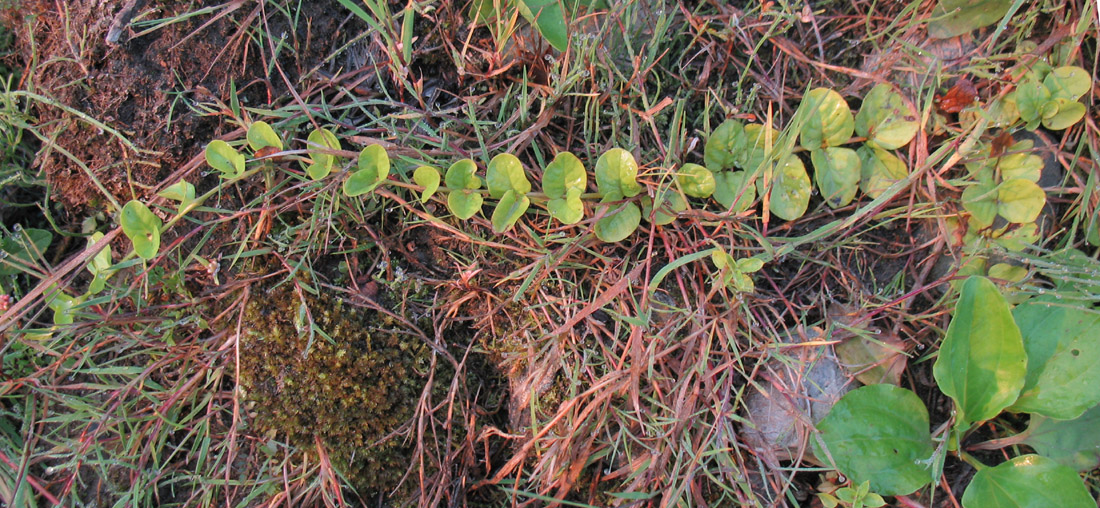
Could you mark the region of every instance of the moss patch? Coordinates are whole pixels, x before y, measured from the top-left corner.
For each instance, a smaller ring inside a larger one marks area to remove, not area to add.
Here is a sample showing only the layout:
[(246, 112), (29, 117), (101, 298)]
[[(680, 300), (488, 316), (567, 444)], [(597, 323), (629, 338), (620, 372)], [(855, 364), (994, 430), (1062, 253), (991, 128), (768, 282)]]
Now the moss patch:
[(324, 293), (304, 299), (318, 328), (332, 338), (331, 342), (317, 333), (307, 353), (309, 333), (299, 333), (295, 321), (303, 302), (288, 283), (253, 297), (246, 308), (244, 322), (251, 326), (241, 337), (241, 378), (254, 413), (253, 423), (260, 433), (276, 431), (277, 437), (305, 450), (313, 450), (315, 438), (320, 438), (333, 463), (362, 494), (389, 493), (408, 469), (412, 448), (399, 436), (385, 439), (411, 419), (426, 381), (431, 350), (419, 339), (398, 333), (389, 316), (350, 305), (335, 295)]

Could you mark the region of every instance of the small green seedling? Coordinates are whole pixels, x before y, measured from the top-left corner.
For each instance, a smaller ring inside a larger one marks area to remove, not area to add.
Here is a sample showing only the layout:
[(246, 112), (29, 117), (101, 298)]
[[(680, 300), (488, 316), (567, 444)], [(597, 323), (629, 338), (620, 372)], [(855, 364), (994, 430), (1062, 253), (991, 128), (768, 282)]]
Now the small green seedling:
[(543, 170), (543, 182), (544, 191), (548, 198), (547, 208), (551, 216), (565, 224), (575, 224), (583, 218), (584, 208), (581, 196), (584, 192), (587, 181), (587, 176), (584, 166), (576, 156), (568, 152), (562, 152), (557, 154), (551, 163)]
[(270, 125), (262, 121), (256, 121), (248, 129), (246, 136), (249, 145), (255, 153), (267, 147), (273, 148), (280, 152), (283, 148), (283, 143), (281, 139)]
[(470, 159), (463, 159), (454, 163), (448, 170), (445, 176), (445, 182), (450, 190), (448, 197), (448, 208), (458, 219), (463, 220), (469, 219), (481, 210), (483, 198), (479, 190), (482, 184), (481, 179), (476, 175), (477, 167), (475, 162)]
[(433, 166), (423, 165), (417, 168), (414, 172), (413, 179), (415, 183), (423, 188), (419, 199), (422, 204), (427, 202), (436, 192), (439, 189), (441, 178), (439, 169)]
[(1015, 100), (1020, 116), (1029, 130), (1035, 130), (1040, 124), (1045, 128), (1055, 130), (1063, 130), (1079, 122), (1085, 115), (1086, 107), (1077, 100), (1090, 90), (1092, 85), (1091, 75), (1084, 69), (1074, 66), (1065, 66), (1052, 69), (1034, 69), (1017, 88), (1015, 92)]
[(244, 172), (245, 164), (245, 157), (223, 140), (215, 140), (208, 143), (205, 152), (205, 158), (208, 164), (215, 169), (221, 171), (223, 177), (230, 178), (238, 176)]
[[(333, 155), (312, 150), (309, 152), (310, 158), (305, 166), (306, 172), (312, 180), (318, 180), (327, 176), (331, 171), (335, 161), (335, 157)], [(340, 150), (340, 142), (332, 132), (324, 128), (312, 130), (307, 139), (308, 146), (311, 148), (321, 148), (331, 150)], [(345, 185), (345, 190), (348, 185), (346, 180)]]
[(491, 221), (494, 232), (501, 233), (508, 231), (526, 211), (530, 205), (530, 200), (526, 195), (531, 189), (531, 184), (527, 179), (521, 163), (518, 158), (510, 154), (499, 154), (491, 160), (488, 166), (486, 180), (490, 196), (499, 201), (492, 215)]
[(131, 241), (138, 256), (146, 260), (151, 260), (157, 255), (160, 245), (160, 229), (162, 225), (161, 219), (154, 214), (142, 202), (135, 200), (130, 200), (122, 209), (119, 221), (124, 233)]
[(878, 494), (870, 491), (870, 483), (866, 481), (854, 487), (843, 487), (838, 489), (832, 493), (819, 493), (818, 496), (825, 508), (833, 508), (840, 506), (847, 508), (876, 508), (886, 505), (885, 500)]
[(372, 191), (380, 185), (388, 178), (390, 171), (390, 161), (387, 153), (384, 148), (376, 144), (372, 144), (362, 148), (357, 161), (357, 169), (344, 183), (343, 189), (345, 194), (350, 197), (358, 196)]
[(712, 263), (720, 270), (720, 279), (722, 284), (738, 292), (751, 293), (756, 289), (750, 274), (760, 270), (763, 266), (763, 261), (755, 257), (736, 259), (720, 248), (715, 248), (711, 254)]

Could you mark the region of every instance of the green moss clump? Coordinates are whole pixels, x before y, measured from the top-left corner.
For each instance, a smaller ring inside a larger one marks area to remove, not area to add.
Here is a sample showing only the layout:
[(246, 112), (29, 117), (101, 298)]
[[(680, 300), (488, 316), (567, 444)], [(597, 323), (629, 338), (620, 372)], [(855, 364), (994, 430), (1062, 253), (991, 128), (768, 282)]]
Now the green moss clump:
[(241, 337), (241, 379), (255, 415), (253, 423), (260, 433), (275, 431), (278, 437), (305, 450), (315, 449), (314, 440), (319, 437), (333, 463), (361, 494), (390, 493), (408, 469), (412, 450), (401, 437), (389, 435), (410, 420), (426, 381), (431, 350), (417, 338), (396, 334), (391, 318), (374, 311), (352, 307), (330, 293), (305, 298), (317, 326), (332, 338), (331, 342), (317, 333), (307, 353), (308, 333), (299, 333), (294, 321), (302, 303), (288, 283), (252, 298), (246, 308), (244, 320), (250, 327)]

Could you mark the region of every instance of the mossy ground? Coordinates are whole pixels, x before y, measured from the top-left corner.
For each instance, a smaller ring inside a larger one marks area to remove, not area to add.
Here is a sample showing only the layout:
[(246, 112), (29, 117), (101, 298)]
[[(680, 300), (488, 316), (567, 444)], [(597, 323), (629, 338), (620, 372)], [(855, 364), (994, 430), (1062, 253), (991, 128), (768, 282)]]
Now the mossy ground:
[[(402, 331), (392, 317), (351, 302), (330, 290), (322, 289), (315, 296), (300, 289), (302, 285), (292, 281), (270, 287), (254, 288), (242, 315), (243, 328), (240, 338), (241, 385), (247, 394), (248, 423), (256, 433), (304, 449), (323, 449), (337, 469), (365, 496), (391, 493), (406, 474), (414, 446), (408, 441), (414, 415), (428, 380), (432, 349), (418, 337)], [(405, 482), (403, 497), (408, 496), (414, 482)]]

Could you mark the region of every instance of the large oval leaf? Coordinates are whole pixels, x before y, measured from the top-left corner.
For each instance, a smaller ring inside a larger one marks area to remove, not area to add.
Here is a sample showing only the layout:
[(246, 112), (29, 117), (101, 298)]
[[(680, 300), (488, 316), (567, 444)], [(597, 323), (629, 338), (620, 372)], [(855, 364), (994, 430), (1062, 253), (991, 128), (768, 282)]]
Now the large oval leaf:
[(771, 213), (785, 220), (795, 220), (803, 215), (807, 209), (812, 188), (809, 177), (802, 162), (797, 156), (790, 155), (778, 164), (773, 175), (772, 185), (769, 196)]
[(867, 94), (860, 109), (855, 118), (855, 129), (858, 134), (865, 137), (880, 148), (890, 150), (902, 147), (914, 137), (919, 127), (918, 117), (906, 104), (902, 96), (889, 85), (879, 83)]
[(1029, 454), (1014, 458), (995, 467), (982, 469), (977, 472), (963, 494), (962, 503), (964, 508), (996, 507), (1001, 508), (1095, 508), (1096, 504), (1078, 474), (1072, 469), (1040, 455)]
[(514, 191), (519, 194), (525, 194), (531, 191), (531, 185), (527, 178), (521, 163), (517, 157), (507, 153), (503, 153), (494, 157), (487, 166), (486, 183), (491, 197), (498, 200), (509, 191)]
[(310, 149), (322, 148), (332, 150), (338, 150), (341, 146), (339, 141), (333, 133), (326, 129), (322, 128), (313, 130), (309, 135), (307, 139), (307, 150), (309, 150), (310, 162), (306, 167), (306, 171), (310, 178), (314, 180), (318, 180), (328, 175), (331, 171), (336, 159), (333, 155), (319, 152)]
[(940, 0), (932, 15), (932, 19), (929, 23), (928, 28), (929, 35), (934, 38), (943, 39), (960, 35), (967, 33), (975, 29), (990, 25), (1001, 20), (1012, 4), (1012, 0)]
[(577, 157), (568, 152), (560, 152), (544, 170), (542, 182), (544, 191), (549, 199), (547, 206), (551, 216), (565, 224), (574, 224), (583, 218), (583, 204), (579, 198), (585, 189), (587, 181), (587, 175), (583, 165)]
[(872, 198), (876, 198), (892, 185), (897, 182), (906, 178), (908, 173), (908, 169), (902, 160), (888, 151), (871, 146), (867, 145), (858, 148), (857, 153), (861, 162), (861, 174), (860, 187), (864, 193)]
[(1023, 443), (1033, 448), (1041, 455), (1081, 472), (1089, 471), (1100, 466), (1100, 431), (1100, 406), (1095, 406), (1073, 420), (1057, 420), (1038, 415), (1033, 415), (1025, 432), (1026, 437)]
[(998, 188), (997, 195), (997, 213), (1010, 222), (1020, 224), (1034, 222), (1045, 204), (1045, 192), (1034, 182), (1022, 179), (1011, 179), (1003, 182)]
[(756, 186), (749, 179), (746, 171), (719, 171), (715, 176), (715, 190), (712, 197), (724, 207), (734, 213), (739, 213), (748, 209), (756, 199)]
[(1041, 296), (1022, 303), (1013, 310), (1013, 316), (1020, 329), (1028, 359), (1026, 380), (1019, 398), (1010, 409), (1066, 420), (1078, 417), (1086, 410), (1100, 403), (1100, 339), (1100, 315), (1089, 309), (1075, 308), (1052, 296)]
[(854, 132), (854, 118), (848, 105), (840, 94), (835, 91), (825, 88), (816, 88), (807, 93), (802, 102), (800, 108), (809, 108), (809, 116), (802, 128), (800, 135), (800, 144), (809, 151), (833, 146), (838, 146), (848, 142)]
[(1007, 302), (993, 283), (983, 277), (971, 276), (964, 284), (933, 370), (934, 376), (942, 392), (953, 399), (957, 408), (956, 427), (966, 431), (974, 423), (985, 421), (997, 415), (1016, 400), (1024, 383), (1028, 362), (1020, 332), (1012, 317)]
[(433, 166), (423, 165), (414, 170), (413, 179), (416, 184), (424, 188), (420, 196), (420, 203), (426, 203), (432, 197), (439, 187), (441, 179), (439, 169)]
[(711, 196), (714, 192), (716, 188), (716, 182), (713, 173), (706, 168), (697, 164), (688, 163), (683, 165), (677, 173), (677, 180), (683, 192), (689, 196), (699, 198), (706, 198)]
[(268, 147), (273, 147), (279, 150), (283, 149), (283, 142), (268, 123), (261, 121), (256, 121), (248, 129), (246, 136), (248, 142), (253, 151), (258, 151), (263, 148)]
[(160, 245), (160, 229), (163, 222), (142, 203), (136, 200), (132, 200), (126, 203), (121, 211), (120, 222), (124, 233), (133, 243), (136, 254), (143, 259), (150, 260), (156, 256)]
[(638, 170), (638, 166), (632, 154), (622, 148), (612, 148), (600, 156), (597, 160), (594, 171), (598, 189), (602, 196), (602, 202), (616, 201), (635, 196), (642, 190), (636, 179)]
[(929, 416), (924, 403), (911, 391), (887, 384), (879, 384), (859, 388), (843, 396), (817, 426), (828, 454), (818, 453), (819, 457), (829, 456), (836, 463), (837, 469), (857, 484), (869, 481), (871, 490), (882, 495), (907, 495), (932, 482), (933, 474), (919, 461), (928, 461), (934, 450), (929, 429)]
[(477, 167), (475, 162), (470, 159), (463, 159), (454, 163), (448, 170), (445, 176), (445, 181), (450, 191), (448, 197), (448, 207), (455, 216), (462, 220), (468, 219), (480, 211), (484, 199), (477, 190), (481, 188), (481, 180), (476, 175)]
[(739, 163), (738, 155), (744, 148), (746, 140), (745, 129), (741, 122), (729, 120), (719, 125), (708, 138), (704, 148), (704, 161), (706, 166), (713, 171), (718, 171), (732, 168)]
[(370, 144), (359, 153), (357, 164), (358, 170), (349, 177), (344, 183), (343, 189), (345, 194), (350, 197), (354, 197), (372, 191), (386, 180), (390, 171), (390, 161), (387, 153), (384, 148), (376, 144)]
[(515, 190), (508, 190), (500, 199), (492, 215), (491, 220), (494, 232), (499, 233), (503, 233), (511, 229), (528, 208), (530, 204), (530, 200), (525, 194), (516, 192)]
[(244, 172), (245, 164), (245, 157), (224, 141), (220, 140), (214, 140), (209, 143), (204, 151), (205, 158), (207, 162), (211, 167), (220, 171), (226, 177), (232, 177), (237, 176)]
[[(628, 237), (636, 230), (640, 223), (641, 217), (641, 211), (635, 203), (627, 203), (617, 211), (613, 210), (607, 215), (598, 221), (595, 227), (595, 234), (600, 240), (610, 243), (618, 242)], [(606, 205), (615, 208), (619, 205)]]
[(818, 189), (828, 205), (834, 208), (845, 206), (853, 200), (858, 189), (861, 178), (861, 160), (853, 149), (839, 147), (811, 150), (811, 158), (814, 168), (814, 174)]

